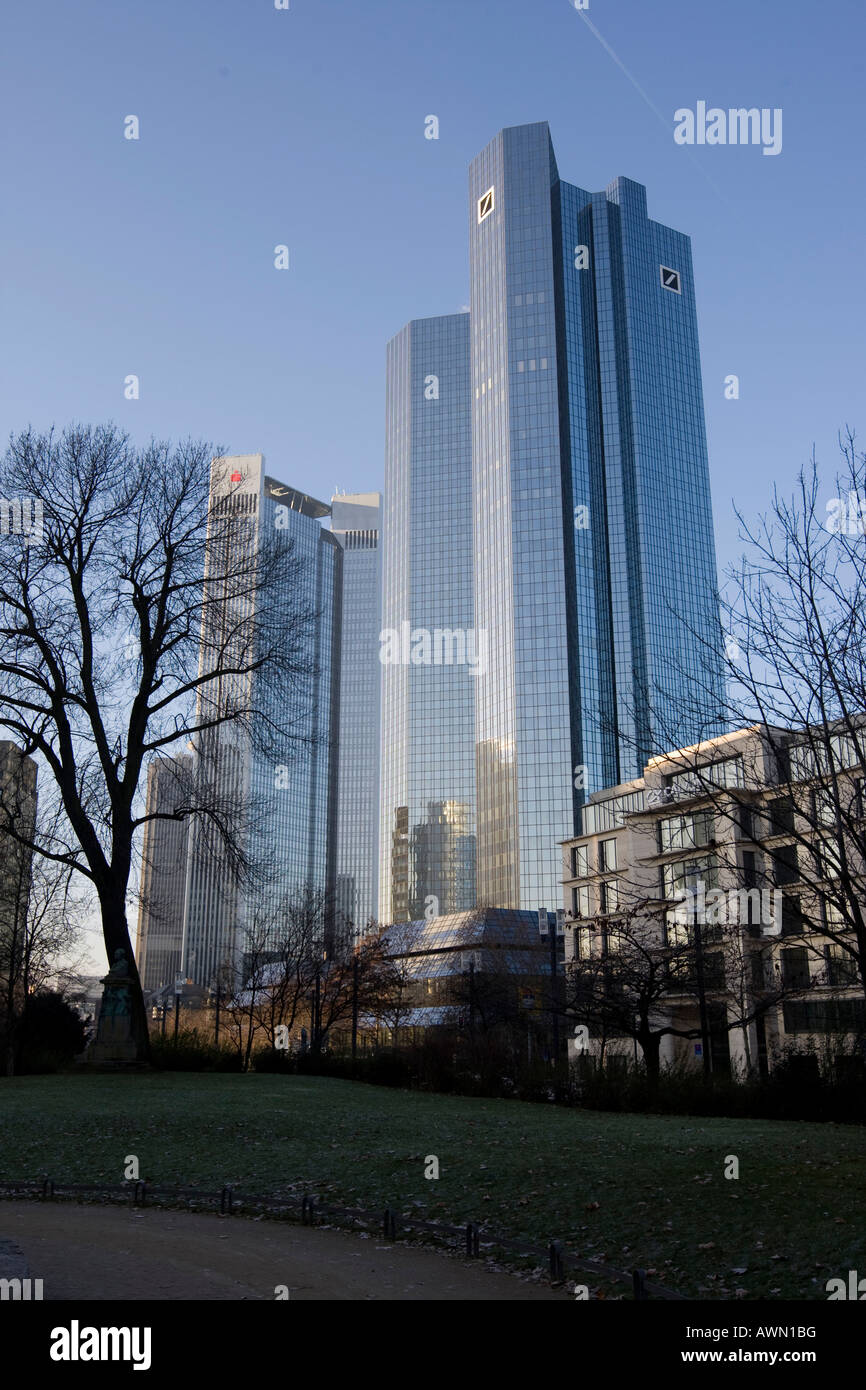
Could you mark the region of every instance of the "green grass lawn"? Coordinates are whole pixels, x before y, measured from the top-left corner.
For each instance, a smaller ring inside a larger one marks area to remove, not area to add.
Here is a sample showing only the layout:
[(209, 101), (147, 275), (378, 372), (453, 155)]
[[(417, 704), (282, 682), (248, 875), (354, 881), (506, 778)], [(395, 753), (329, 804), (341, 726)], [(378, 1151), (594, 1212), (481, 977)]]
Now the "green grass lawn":
[[(549, 1105), (420, 1094), (325, 1078), (165, 1073), (136, 1076), (45, 1076), (0, 1080), (0, 1179), (120, 1183), (126, 1154), (138, 1155), (141, 1176), (154, 1183), (195, 1184), (211, 1190), (229, 1182), (254, 1193), (316, 1191), (322, 1199), (377, 1209), (386, 1205), (448, 1221), (477, 1220), (493, 1232), (542, 1242), (558, 1236), (572, 1252), (626, 1270), (638, 1265), (657, 1272), (650, 1277), (695, 1298), (826, 1298), (825, 1282), (854, 1268), (866, 1277), (866, 1138), (862, 1129), (831, 1124), (614, 1114), (562, 1109)], [(424, 1179), (424, 1159), (431, 1154), (439, 1158), (439, 1181)], [(726, 1156), (739, 1158), (739, 1180), (724, 1179)]]

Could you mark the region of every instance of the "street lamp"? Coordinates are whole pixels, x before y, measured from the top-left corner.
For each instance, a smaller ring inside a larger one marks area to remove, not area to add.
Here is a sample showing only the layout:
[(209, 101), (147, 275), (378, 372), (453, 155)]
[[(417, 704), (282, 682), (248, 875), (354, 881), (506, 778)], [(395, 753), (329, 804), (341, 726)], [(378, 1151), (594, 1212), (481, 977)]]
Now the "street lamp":
[(177, 1042), (179, 1021), (179, 1005), (185, 982), (185, 977), (178, 972), (175, 977), (174, 992), (175, 1005), (174, 1016), (174, 1041)]
[(557, 993), (558, 989), (558, 968), (557, 939), (560, 923), (564, 924), (564, 912), (550, 913), (544, 908), (538, 908), (539, 933), (547, 932), (550, 956), (553, 1071), (556, 1076), (559, 1058), (559, 1026)]

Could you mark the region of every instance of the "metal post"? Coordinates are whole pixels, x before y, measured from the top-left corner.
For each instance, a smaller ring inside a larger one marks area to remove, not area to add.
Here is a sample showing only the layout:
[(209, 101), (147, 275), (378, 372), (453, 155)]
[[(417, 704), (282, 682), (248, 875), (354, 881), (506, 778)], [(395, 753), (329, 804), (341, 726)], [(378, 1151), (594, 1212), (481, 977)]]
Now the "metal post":
[(701, 927), (697, 920), (698, 913), (696, 909), (694, 930), (696, 975), (698, 993), (700, 1026), (702, 1039), (702, 1048), (703, 1074), (705, 1083), (711, 1084), (711, 1076), (710, 1039), (703, 967)]
[(219, 1043), (220, 1011), (221, 995), (220, 985), (218, 982), (216, 987), (215, 1010), (215, 1035), (214, 1040), (217, 1047)]
[(179, 1010), (180, 994), (175, 992), (174, 1028), (174, 1041), (176, 1042), (178, 1037), (179, 1017)]
[(474, 956), (470, 958), (469, 967), (469, 1019), (470, 1035), (474, 1034), (475, 1008), (475, 990), (474, 983), (475, 965)]
[(320, 1010), (320, 965), (317, 965), (315, 980), (315, 994), (313, 1016), (313, 1027), (312, 1048), (313, 1052), (317, 1054), (319, 1050)]
[(352, 1032), (351, 1053), (353, 1061), (356, 1059), (357, 1047), (358, 1017), (358, 975), (359, 971), (358, 950), (356, 945), (353, 960), (353, 991), (352, 1014)]

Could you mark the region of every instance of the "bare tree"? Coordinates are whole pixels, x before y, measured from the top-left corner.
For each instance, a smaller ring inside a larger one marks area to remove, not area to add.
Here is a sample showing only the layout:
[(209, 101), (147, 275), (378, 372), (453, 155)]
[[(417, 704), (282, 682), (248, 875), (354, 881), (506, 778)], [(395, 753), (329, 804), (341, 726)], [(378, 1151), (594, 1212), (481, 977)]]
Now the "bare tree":
[[(738, 565), (730, 569), (722, 612), (726, 630), (727, 686), (717, 728), (753, 730), (756, 738), (735, 776), (720, 778), (719, 765), (738, 750), (708, 741), (676, 753), (675, 783), (693, 805), (710, 799), (715, 813), (751, 845), (755, 886), (784, 887), (786, 894), (785, 934), (799, 935), (806, 950), (821, 957), (821, 968), (841, 977), (831, 962), (838, 957), (849, 961), (866, 990), (866, 525), (866, 459), (849, 431), (839, 440), (842, 462), (833, 482), (823, 480), (815, 455), (798, 476), (790, 498), (774, 490), (769, 509), (752, 522), (737, 512), (746, 549)], [(708, 690), (699, 691), (695, 706), (683, 695), (667, 726), (658, 730), (659, 753), (678, 746), (672, 735), (698, 703), (706, 709)]]
[(350, 955), (341, 955), (324, 961), (317, 968), (318, 981), (316, 991), (314, 1047), (318, 1049), (326, 1042), (331, 1032), (351, 1018), (356, 1009), (372, 1016), (381, 1016), (393, 1000), (400, 981), (389, 953), (388, 941), (384, 931), (377, 929), (361, 939)]
[[(251, 1024), (263, 1034), (271, 1048), (277, 1047), (277, 1028), (284, 1027), (291, 1034), (301, 1021), (309, 1019), (310, 998), (321, 953), (328, 902), (326, 893), (309, 889), (283, 896), (275, 907), (268, 910), (266, 918), (260, 912), (256, 919), (256, 931), (259, 942), (258, 986), (250, 1010)], [(252, 972), (247, 986), (254, 982)]]
[[(387, 927), (384, 938), (385, 961), (381, 975), (381, 985), (375, 1001), (375, 1016), (377, 1023), (383, 1023), (394, 1039), (417, 1004), (417, 981), (410, 953), (418, 937), (418, 923), (403, 922)], [(383, 934), (378, 927), (372, 927), (366, 935), (379, 937)]]
[(249, 871), (250, 803), (221, 766), (231, 754), (218, 734), (227, 729), (255, 743), (262, 756), (285, 762), (300, 732), (291, 692), (305, 676), (303, 636), (313, 615), (293, 599), (300, 563), (285, 532), (258, 535), (256, 515), (236, 504), (228, 481), (209, 507), (212, 449), (202, 442), (152, 443), (139, 451), (119, 429), (110, 425), (13, 436), (0, 468), (0, 495), (37, 500), (42, 522), (25, 537), (4, 537), (0, 550), (0, 725), (37, 761), (53, 787), (66, 822), (65, 841), (48, 844), (17, 827), (8, 807), (0, 806), (0, 828), (42, 857), (71, 868), (91, 883), (97, 895), (108, 959), (122, 949), (133, 975), (133, 1034), (141, 1058), (148, 1054), (147, 1022), (125, 914), (136, 835), (147, 819), (139, 789), (150, 759), (195, 747), (198, 771), (170, 818), (197, 817), (201, 841), (238, 877)]
[(574, 959), (566, 969), (566, 1005), (571, 1018), (605, 1043), (613, 1038), (628, 1039), (640, 1047), (650, 1079), (659, 1078), (662, 1041), (666, 1036), (703, 1042), (705, 1073), (710, 1072), (710, 1032), (743, 1029), (786, 997), (801, 996), (810, 986), (777, 978), (765, 969), (770, 943), (749, 940), (740, 922), (707, 922), (681, 913), (679, 922), (670, 902), (633, 896), (616, 914), (574, 927), (582, 937)]
[(56, 982), (59, 958), (67, 956), (79, 936), (81, 903), (74, 900), (72, 889), (73, 870), (66, 865), (39, 858), (31, 863), (28, 851), (16, 855), (16, 880), (13, 885), (7, 878), (5, 886), (13, 891), (4, 894), (0, 918), (0, 980), (3, 986), (3, 997), (0, 1003), (0, 1051), (5, 1051), (6, 1075), (13, 1075), (16, 1069), (20, 1034), (28, 998)]

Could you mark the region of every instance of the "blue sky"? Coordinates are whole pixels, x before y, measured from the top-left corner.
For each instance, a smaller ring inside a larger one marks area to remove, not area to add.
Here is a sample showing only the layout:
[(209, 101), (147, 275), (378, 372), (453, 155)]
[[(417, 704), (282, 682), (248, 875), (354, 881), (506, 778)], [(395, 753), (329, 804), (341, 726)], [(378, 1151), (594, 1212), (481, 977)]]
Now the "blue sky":
[[(272, 472), (317, 496), (382, 486), (385, 341), (411, 317), (454, 312), (468, 301), (466, 185), (468, 161), (503, 126), (548, 119), (562, 176), (592, 191), (621, 173), (647, 184), (650, 214), (693, 238), (718, 546), (722, 565), (738, 552), (732, 498), (750, 515), (765, 505), (774, 479), (785, 485), (813, 446), (832, 467), (837, 430), (848, 421), (865, 432), (863, 90), (866, 14), (862, 0), (726, 0), (591, 0), (586, 15), (664, 119), (658, 117), (568, 0), (292, 0), (289, 11), (276, 11), (272, 0), (8, 1), (0, 66), (3, 190), (0, 430), (114, 418), (143, 443), (148, 437), (204, 436), (235, 452), (265, 452)], [(784, 139), (778, 158), (751, 147), (680, 147), (673, 141), (674, 111), (703, 100), (712, 106), (782, 107)], [(274, 270), (274, 246), (290, 246), (290, 270)], [(724, 400), (724, 377), (740, 376), (740, 400)], [(140, 117), (140, 140), (122, 138), (128, 114)], [(140, 377), (140, 400), (124, 400), (124, 378)], [(425, 116), (440, 120), (439, 141), (424, 139)]]

